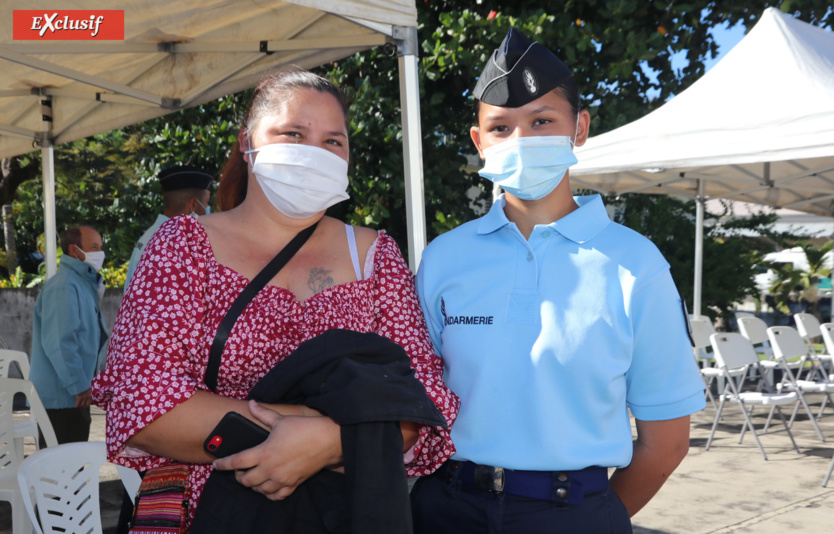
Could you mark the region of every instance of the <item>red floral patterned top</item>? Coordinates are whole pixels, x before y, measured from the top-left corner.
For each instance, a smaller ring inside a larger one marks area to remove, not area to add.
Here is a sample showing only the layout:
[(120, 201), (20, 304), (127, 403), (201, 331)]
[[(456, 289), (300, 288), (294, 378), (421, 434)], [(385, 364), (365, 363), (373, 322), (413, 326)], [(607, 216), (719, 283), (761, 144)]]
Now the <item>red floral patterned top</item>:
[[(171, 463), (169, 459), (153, 456), (125, 447), (125, 442), (138, 431), (191, 396), (198, 389), (205, 389), (204, 380), (210, 346), (223, 317), (249, 280), (216, 262), (205, 230), (194, 218), (183, 216), (167, 221), (149, 242), (119, 310), (109, 346), (106, 369), (95, 378), (92, 388), (94, 403), (106, 410), (108, 460), (143, 471)], [(442, 362), (433, 351), (410, 272), (394, 240), (380, 231), (374, 249), (372, 277), (331, 287), (300, 303), (288, 289), (267, 285), (242, 312), (228, 338), (219, 373), (217, 393), (242, 400), (258, 380), (305, 341), (331, 328), (378, 333), (401, 345), (410, 356), (417, 376), (450, 425), (457, 414), (460, 400), (441, 382)], [(410, 477), (430, 474), (454, 453), (454, 448), (447, 430), (423, 425), (406, 467)], [(189, 499), (192, 512), (212, 467), (208, 464), (192, 466), (189, 484)]]

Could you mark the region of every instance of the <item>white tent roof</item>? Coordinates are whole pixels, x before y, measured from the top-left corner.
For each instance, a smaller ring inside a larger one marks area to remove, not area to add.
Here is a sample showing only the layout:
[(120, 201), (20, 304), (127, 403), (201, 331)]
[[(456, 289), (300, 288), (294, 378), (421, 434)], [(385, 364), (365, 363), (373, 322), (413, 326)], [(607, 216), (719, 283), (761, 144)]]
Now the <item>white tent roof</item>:
[(647, 116), (613, 131), (592, 138), (576, 151), (579, 163), (570, 170), (572, 184), (611, 194), (631, 192), (673, 194), (690, 198), (698, 197), (698, 180), (704, 180), (706, 197), (734, 199), (826, 215), (834, 214), (834, 34), (800, 21), (773, 8), (768, 8), (748, 35), (696, 83)]
[(125, 41), (13, 41), (12, 10), (34, 9), (28, 1), (0, 0), (0, 12), (5, 14), (0, 25), (0, 158), (30, 152), (43, 129), (40, 100), (43, 95), (52, 95), (53, 118), (52, 133), (57, 144), (142, 121), (251, 87), (265, 74), (289, 64), (310, 68), (392, 40), (402, 26), (416, 28), (416, 8), (413, 0), (122, 0), (112, 3), (101, 0), (67, 0), (53, 4), (61, 9), (124, 9)]
[[(54, 274), (56, 253), (53, 145), (89, 136), (198, 104), (254, 86), (265, 75), (292, 64), (308, 69), (384, 43), (397, 44), (400, 85), (410, 263), (415, 269), (426, 242), (417, 56), (417, 14), (414, 0), (120, 0), (114, 5), (104, 0), (62, 0), (60, 10), (124, 9), (124, 41), (14, 41), (12, 11), (33, 9), (26, 0), (0, 0), (0, 69), (0, 157), (8, 157), (43, 148), (44, 197), (47, 277)], [(42, 108), (41, 101), (51, 99), (52, 123), (42, 120), (49, 107)], [(55, 8), (43, 11), (51, 16)]]

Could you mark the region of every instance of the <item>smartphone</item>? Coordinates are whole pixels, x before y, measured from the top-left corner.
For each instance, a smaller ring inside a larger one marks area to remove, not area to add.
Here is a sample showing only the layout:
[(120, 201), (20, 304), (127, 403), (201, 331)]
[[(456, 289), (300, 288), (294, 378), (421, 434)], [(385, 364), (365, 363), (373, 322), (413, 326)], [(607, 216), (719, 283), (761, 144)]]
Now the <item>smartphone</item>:
[(235, 411), (226, 413), (206, 439), (203, 446), (208, 453), (218, 458), (228, 456), (256, 446), (266, 440), (270, 432)]

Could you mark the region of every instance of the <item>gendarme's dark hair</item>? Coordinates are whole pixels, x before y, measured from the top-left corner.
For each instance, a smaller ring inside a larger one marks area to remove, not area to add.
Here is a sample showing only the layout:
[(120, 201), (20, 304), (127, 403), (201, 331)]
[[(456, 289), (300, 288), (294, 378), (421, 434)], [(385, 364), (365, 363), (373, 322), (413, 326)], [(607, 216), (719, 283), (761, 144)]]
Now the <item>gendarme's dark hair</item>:
[(230, 156), (222, 170), (217, 195), (217, 203), (221, 212), (230, 209), (242, 203), (246, 196), (248, 180), (247, 165), (240, 150), (240, 142), (244, 143), (245, 149), (249, 149), (249, 139), (263, 117), (283, 112), (282, 106), (295, 91), (302, 89), (313, 89), (319, 92), (332, 95), (340, 105), (345, 119), (346, 129), (349, 122), (347, 105), (344, 96), (340, 90), (328, 80), (304, 70), (296, 70), (277, 73), (263, 80), (256, 88), (249, 106), (244, 115), (241, 131), (238, 141), (232, 146)]
[[(553, 91), (557, 91), (567, 100), (571, 107), (573, 115), (577, 117), (581, 109), (581, 104), (578, 86), (573, 78), (574, 77), (567, 77), (560, 85), (553, 89)], [(474, 99), (474, 113), (476, 125), (478, 123), (479, 117), (480, 100)]]

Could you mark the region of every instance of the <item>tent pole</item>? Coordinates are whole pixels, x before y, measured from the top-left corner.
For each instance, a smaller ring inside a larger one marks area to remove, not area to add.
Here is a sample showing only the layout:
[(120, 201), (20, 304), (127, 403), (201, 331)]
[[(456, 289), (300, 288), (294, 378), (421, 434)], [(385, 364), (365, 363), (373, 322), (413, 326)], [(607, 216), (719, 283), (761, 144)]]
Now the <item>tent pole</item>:
[(420, 120), (417, 29), (413, 27), (394, 27), (393, 36), (397, 41), (403, 138), (404, 164), (409, 266), (415, 273), (420, 263), (422, 252), (427, 242), (424, 198), (422, 152), (422, 138)]
[(44, 240), (46, 275), (47, 280), (57, 272), (56, 219), (55, 198), (54, 153), (52, 135), (52, 102), (50, 96), (44, 96), (41, 102), (41, 107), (43, 123), (42, 156), (43, 191), (44, 207)]
[(694, 270), (694, 287), (693, 312), (695, 316), (701, 316), (702, 296), (702, 278), (703, 256), (703, 240), (704, 220), (705, 198), (705, 183), (703, 179), (698, 179), (698, 195), (696, 201), (696, 226), (695, 247)]

